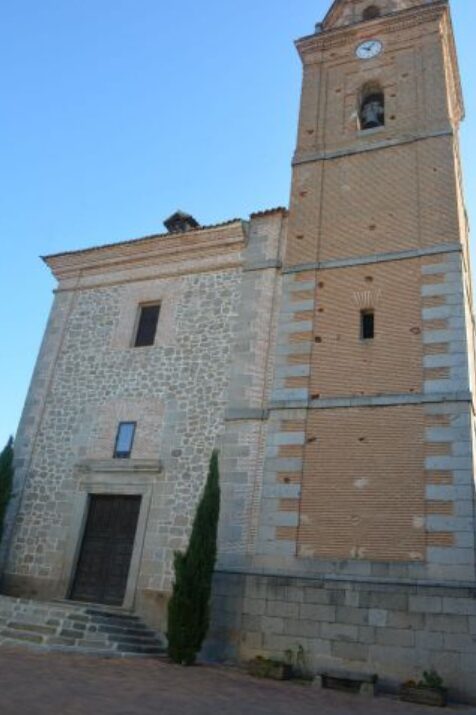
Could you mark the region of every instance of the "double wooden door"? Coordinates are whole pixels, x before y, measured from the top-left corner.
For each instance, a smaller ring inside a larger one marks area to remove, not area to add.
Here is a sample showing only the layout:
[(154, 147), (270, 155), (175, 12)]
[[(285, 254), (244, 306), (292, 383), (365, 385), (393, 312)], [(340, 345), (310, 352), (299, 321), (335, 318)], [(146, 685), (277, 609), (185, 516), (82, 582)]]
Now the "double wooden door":
[(141, 496), (105, 495), (91, 495), (89, 499), (89, 510), (73, 585), (70, 598), (74, 600), (101, 603), (111, 605), (122, 605), (126, 590), (140, 507)]

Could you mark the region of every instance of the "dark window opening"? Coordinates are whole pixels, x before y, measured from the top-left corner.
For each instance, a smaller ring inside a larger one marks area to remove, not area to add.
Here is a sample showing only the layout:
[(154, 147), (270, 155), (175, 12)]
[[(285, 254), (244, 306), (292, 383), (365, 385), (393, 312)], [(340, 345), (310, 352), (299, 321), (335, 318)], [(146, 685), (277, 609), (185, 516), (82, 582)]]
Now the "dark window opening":
[(369, 86), (362, 91), (359, 111), (360, 129), (365, 130), (376, 128), (385, 125), (385, 97), (384, 93), (379, 86)]
[(375, 332), (375, 319), (374, 312), (369, 310), (361, 311), (361, 340), (370, 340), (374, 338)]
[(371, 5), (366, 8), (363, 12), (362, 19), (365, 21), (374, 19), (380, 16), (381, 12), (379, 7), (375, 5)]
[(137, 329), (134, 344), (135, 347), (139, 347), (150, 346), (154, 344), (159, 316), (160, 311), (160, 307), (159, 303), (154, 305), (145, 305), (140, 307), (140, 311)]
[(123, 459), (129, 458), (132, 452), (133, 445), (136, 426), (136, 422), (121, 422), (118, 426), (116, 437), (114, 452), (114, 458)]

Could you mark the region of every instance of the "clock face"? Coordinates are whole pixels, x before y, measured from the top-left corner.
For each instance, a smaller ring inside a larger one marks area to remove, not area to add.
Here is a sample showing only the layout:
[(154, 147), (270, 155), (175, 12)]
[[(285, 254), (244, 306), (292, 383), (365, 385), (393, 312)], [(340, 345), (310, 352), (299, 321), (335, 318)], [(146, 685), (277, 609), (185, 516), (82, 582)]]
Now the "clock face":
[(371, 39), (364, 42), (359, 45), (356, 50), (356, 56), (360, 59), (371, 59), (379, 55), (383, 48), (382, 44), (379, 40), (375, 40)]

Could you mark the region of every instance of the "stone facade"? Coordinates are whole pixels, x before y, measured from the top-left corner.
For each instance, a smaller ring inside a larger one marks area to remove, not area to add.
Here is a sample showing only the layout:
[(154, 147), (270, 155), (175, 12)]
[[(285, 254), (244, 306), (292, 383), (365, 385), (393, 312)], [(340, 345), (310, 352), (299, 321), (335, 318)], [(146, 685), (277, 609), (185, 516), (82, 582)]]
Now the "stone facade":
[[(474, 340), (467, 224), (462, 194), (457, 135), (463, 112), (448, 6), (435, 0), (377, 0), (380, 16), (361, 22), (367, 1), (337, 0), (316, 33), (297, 42), (304, 69), (302, 100), (290, 208), (252, 214), (250, 219), (46, 258), (60, 283), (16, 442), (16, 497), (10, 511), (3, 588), (12, 595), (67, 599), (75, 572), (90, 494), (141, 495), (142, 501), (124, 604), (164, 628), (173, 552), (185, 547), (212, 448), (220, 447), (222, 502), (213, 624), (206, 652), (216, 657), (242, 659), (261, 654), (281, 657), (286, 650), (303, 651), (311, 670), (326, 666), (376, 670), (387, 683), (418, 676), (429, 667), (438, 668), (456, 696), (476, 699), (471, 672), (476, 656), (476, 581), (473, 388), (474, 384)], [(362, 132), (357, 122), (359, 96), (369, 82), (385, 95), (385, 125)], [(154, 346), (132, 347), (139, 305), (155, 302), (162, 306)], [(115, 432), (120, 421), (138, 423), (131, 459), (112, 460)], [(378, 37), (384, 50), (370, 61), (356, 59), (355, 47), (370, 36)], [(371, 341), (361, 338), (361, 313), (373, 311), (376, 331)]]
[[(54, 363), (44, 397), (27, 403), (20, 433), (17, 468), (18, 490), (16, 522), (3, 584), (8, 592), (41, 597), (65, 597), (73, 573), (78, 541), (84, 521), (87, 493), (122, 493), (143, 495), (142, 517), (148, 522), (137, 549), (136, 582), (130, 587), (144, 599), (170, 590), (172, 552), (185, 545), (210, 454), (223, 428), (234, 333), (240, 300), (241, 272), (230, 263), (239, 261), (244, 239), (241, 221), (231, 226), (210, 232), (208, 240), (218, 246), (232, 239), (235, 254), (194, 259), (195, 273), (175, 265), (176, 276), (170, 276), (171, 266), (148, 267), (149, 276), (141, 276), (142, 268), (127, 268), (127, 280), (112, 281), (106, 267), (97, 268), (71, 289), (61, 278), (47, 335), (31, 390), (44, 382), (37, 376), (43, 364)], [(162, 310), (154, 347), (131, 348), (136, 310), (142, 302), (160, 300)], [(132, 460), (112, 460), (115, 433), (120, 420), (138, 421)], [(158, 261), (171, 239), (156, 240)], [(28, 428), (31, 423), (36, 429), (30, 438)], [(143, 252), (144, 246), (140, 242), (133, 247)]]

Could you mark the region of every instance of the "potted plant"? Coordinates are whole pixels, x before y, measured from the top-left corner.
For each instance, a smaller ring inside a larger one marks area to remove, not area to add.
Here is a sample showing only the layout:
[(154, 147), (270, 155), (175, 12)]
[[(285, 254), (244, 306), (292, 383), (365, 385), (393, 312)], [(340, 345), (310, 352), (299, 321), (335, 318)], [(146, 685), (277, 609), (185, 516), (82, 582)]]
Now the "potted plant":
[(435, 670), (424, 671), (422, 680), (417, 683), (416, 681), (408, 681), (401, 686), (400, 693), (400, 700), (439, 707), (445, 707), (447, 704), (447, 689), (444, 685), (443, 680)]

